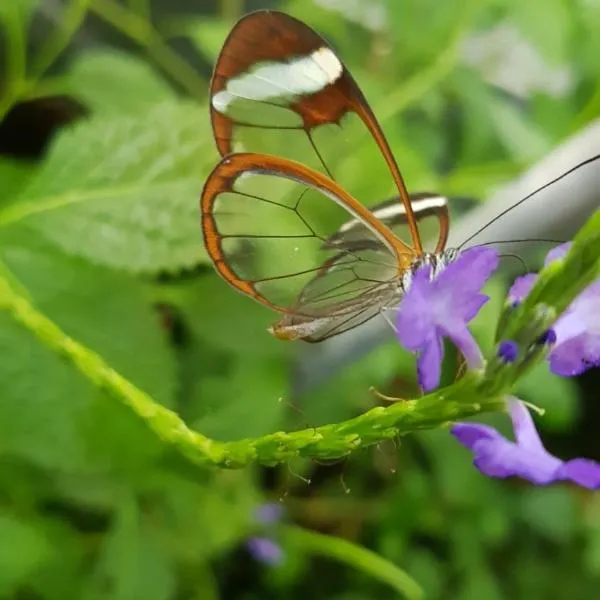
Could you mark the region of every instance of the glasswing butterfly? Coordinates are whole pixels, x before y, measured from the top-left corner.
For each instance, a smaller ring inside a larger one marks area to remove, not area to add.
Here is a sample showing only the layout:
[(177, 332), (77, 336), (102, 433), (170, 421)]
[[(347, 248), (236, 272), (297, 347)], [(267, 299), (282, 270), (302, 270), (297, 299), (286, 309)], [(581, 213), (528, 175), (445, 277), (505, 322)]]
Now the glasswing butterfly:
[[(202, 228), (205, 246), (218, 272), (230, 285), (283, 315), (269, 330), (278, 338), (317, 342), (339, 334), (398, 304), (416, 268), (425, 263), (432, 264), (434, 274), (457, 255), (457, 250), (446, 250), (449, 222), (446, 198), (428, 193), (409, 195), (387, 140), (361, 90), (328, 43), (304, 23), (277, 11), (259, 11), (243, 17), (232, 29), (218, 57), (210, 88), (210, 114), (216, 146), (222, 158), (206, 180), (201, 199)], [(430, 253), (424, 249), (421, 234), (430, 216), (437, 228), (437, 243)], [(368, 210), (357, 198), (370, 201), (374, 191), (385, 189), (398, 195)], [(344, 144), (351, 148), (355, 163), (341, 157)]]

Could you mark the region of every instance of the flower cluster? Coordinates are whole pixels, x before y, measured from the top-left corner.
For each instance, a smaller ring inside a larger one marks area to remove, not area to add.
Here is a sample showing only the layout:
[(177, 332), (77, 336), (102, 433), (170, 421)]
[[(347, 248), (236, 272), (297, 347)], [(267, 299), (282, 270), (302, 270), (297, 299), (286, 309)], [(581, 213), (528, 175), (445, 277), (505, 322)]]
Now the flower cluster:
[[(271, 566), (276, 566), (281, 564), (284, 560), (284, 552), (272, 535), (268, 536), (263, 535), (249, 537), (246, 543), (248, 550), (253, 557), (258, 561)], [(275, 526), (280, 522), (283, 516), (283, 508), (280, 504), (274, 503), (265, 503), (258, 506), (254, 513), (254, 520), (257, 525), (266, 530)]]
[[(396, 322), (396, 333), (401, 344), (417, 354), (417, 368), (420, 386), (426, 391), (434, 390), (440, 382), (444, 338), (449, 338), (464, 356), (469, 369), (481, 369), (484, 365), (482, 353), (467, 326), (489, 298), (480, 291), (498, 265), (499, 254), (491, 248), (475, 247), (465, 251), (433, 280), (430, 266), (421, 267), (415, 274), (410, 287), (400, 305)], [(452, 433), (460, 442), (474, 453), (474, 464), (484, 474), (494, 477), (518, 476), (540, 485), (562, 480), (566, 480), (590, 489), (600, 489), (600, 464), (586, 459), (563, 461), (553, 456), (544, 448), (529, 411), (523, 401), (513, 398), (508, 403), (516, 441), (508, 440), (490, 426), (474, 423), (458, 423), (453, 426)], [(572, 303), (539, 342), (550, 349), (547, 356), (551, 371), (562, 376), (578, 375), (590, 367), (600, 365), (600, 280), (587, 287)], [(526, 299), (538, 276), (531, 273), (516, 279), (508, 294), (508, 302), (514, 307)], [(497, 354), (506, 363), (515, 362), (519, 349), (514, 340), (502, 340), (498, 346)], [(563, 258), (571, 244), (563, 244), (549, 252), (545, 264)]]

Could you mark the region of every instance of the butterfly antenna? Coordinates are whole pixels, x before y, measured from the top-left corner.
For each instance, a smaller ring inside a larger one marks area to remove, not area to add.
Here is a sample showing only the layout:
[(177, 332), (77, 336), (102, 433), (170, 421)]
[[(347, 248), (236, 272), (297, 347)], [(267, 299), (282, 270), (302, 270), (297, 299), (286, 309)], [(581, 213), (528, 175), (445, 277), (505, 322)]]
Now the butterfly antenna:
[(529, 199), (545, 189), (548, 188), (569, 175), (583, 167), (594, 162), (600, 158), (600, 154), (598, 154), (581, 162), (576, 165), (555, 178), (536, 189), (514, 204), (510, 206), (498, 214), (490, 221), (461, 243), (458, 249), (462, 248), (471, 240), (511, 211), (516, 208)]

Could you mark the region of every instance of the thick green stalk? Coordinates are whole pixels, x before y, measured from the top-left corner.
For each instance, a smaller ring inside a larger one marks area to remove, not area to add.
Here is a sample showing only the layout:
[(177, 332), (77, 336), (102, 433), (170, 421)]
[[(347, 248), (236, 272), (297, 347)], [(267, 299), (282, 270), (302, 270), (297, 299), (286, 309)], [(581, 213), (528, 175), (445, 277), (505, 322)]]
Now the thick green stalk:
[(452, 385), (416, 400), (399, 401), (388, 406), (374, 408), (359, 416), (344, 422), (289, 433), (279, 432), (257, 438), (226, 443), (218, 442), (190, 429), (176, 413), (159, 404), (116, 372), (98, 355), (71, 338), (55, 324), (37, 310), (13, 279), (0, 269), (0, 307), (47, 346), (64, 357), (95, 385), (102, 389), (115, 401), (122, 403), (135, 413), (162, 442), (166, 450), (174, 450), (196, 465), (210, 465), (223, 468), (239, 468), (254, 462), (271, 465), (287, 461), (297, 455), (320, 459), (337, 459), (357, 449), (418, 430), (436, 427), (480, 413), (504, 407), (504, 398), (531, 364), (542, 359), (541, 353), (536, 351), (536, 341), (576, 296), (592, 281), (600, 277), (600, 211), (598, 211), (576, 237), (572, 249), (564, 260), (558, 261), (543, 270), (527, 300), (519, 307), (507, 313), (501, 332), (501, 339), (514, 338), (522, 352), (514, 364), (505, 365), (493, 357), (483, 372), (471, 372)]
[(309, 554), (316, 554), (346, 564), (357, 571), (362, 571), (394, 589), (403, 598), (410, 600), (421, 600), (424, 596), (423, 590), (407, 573), (386, 559), (363, 547), (341, 538), (335, 537), (293, 526), (282, 526), (282, 532), (287, 545), (294, 545)]

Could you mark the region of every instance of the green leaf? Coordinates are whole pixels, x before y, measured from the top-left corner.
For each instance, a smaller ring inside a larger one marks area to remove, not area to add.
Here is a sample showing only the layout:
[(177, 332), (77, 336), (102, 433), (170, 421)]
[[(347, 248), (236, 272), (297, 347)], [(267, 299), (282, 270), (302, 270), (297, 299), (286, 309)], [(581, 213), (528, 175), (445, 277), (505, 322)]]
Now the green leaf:
[(168, 600), (173, 597), (176, 584), (174, 566), (157, 534), (145, 520), (133, 497), (127, 497), (122, 502), (117, 513), (114, 526), (106, 540), (97, 570), (90, 584), (89, 594), (93, 597), (104, 596), (102, 590), (108, 581), (112, 582), (110, 598), (114, 600), (130, 600), (136, 598), (143, 598), (147, 600)]
[(0, 24), (3, 24), (6, 28), (21, 27), (25, 29), (32, 13), (38, 3), (39, 0), (12, 0), (9, 2), (0, 2)]
[(0, 160), (0, 211), (11, 202), (12, 202), (34, 173), (35, 165), (26, 162), (2, 157)]
[(267, 327), (277, 319), (277, 314), (230, 287), (223, 278), (212, 272), (192, 280), (159, 286), (156, 292), (157, 297), (173, 304), (181, 311), (194, 336), (202, 340), (214, 348), (236, 354), (258, 356), (281, 356), (289, 346), (277, 340), (267, 332)]
[(174, 92), (167, 83), (147, 62), (130, 54), (107, 49), (105, 50), (90, 50), (78, 55), (64, 79), (65, 91), (79, 99), (96, 113), (106, 114), (115, 113), (133, 113), (146, 110), (155, 104), (175, 100)]
[[(353, 363), (351, 367), (341, 370), (297, 401), (302, 413), (298, 420), (311, 426), (340, 421), (365, 410), (379, 402), (369, 390), (370, 386), (384, 392), (391, 379), (405, 373), (412, 379), (414, 371), (414, 359), (412, 355), (400, 348), (397, 341), (393, 340), (382, 345)], [(301, 352), (309, 353), (314, 350), (310, 347), (300, 348)]]
[(408, 559), (408, 566), (407, 570), (410, 576), (414, 578), (417, 583), (421, 585), (425, 593), (425, 598), (436, 598), (441, 596), (444, 588), (444, 571), (440, 559), (432, 552), (423, 548), (416, 548), (409, 553)]
[(503, 99), (495, 98), (488, 107), (490, 121), (495, 128), (497, 136), (513, 157), (522, 162), (529, 162), (545, 155), (552, 147), (551, 139), (544, 131), (529, 120), (527, 113)]
[(231, 28), (231, 24), (220, 19), (204, 17), (201, 21), (196, 21), (186, 27), (186, 29), (195, 45), (205, 56), (211, 63), (215, 61)]
[(35, 527), (12, 516), (3, 510), (0, 516), (0, 538), (2, 542), (0, 546), (0, 595), (5, 598), (12, 597), (16, 592), (16, 587), (25, 582), (34, 575), (34, 570), (51, 554), (52, 550), (46, 539)]
[[(126, 466), (128, 457), (146, 456), (150, 435), (129, 412), (111, 402), (58, 355), (49, 350), (3, 312), (0, 316), (0, 386), (3, 392), (0, 402), (0, 444), (2, 452), (23, 456), (39, 464), (66, 469), (83, 468), (92, 458), (106, 462), (118, 457), (119, 465)], [(164, 404), (171, 404), (174, 394), (174, 360), (168, 349), (156, 315), (146, 301), (138, 283), (120, 274), (61, 255), (45, 244), (30, 247), (4, 239), (0, 249), (0, 258), (12, 277), (39, 308), (53, 318), (71, 335), (102, 355), (110, 364)], [(32, 239), (21, 230), (22, 240)], [(124, 440), (132, 444), (123, 448)]]
[(548, 0), (545, 4), (543, 9), (530, 2), (516, 2), (509, 4), (512, 8), (510, 18), (520, 31), (522, 35), (534, 45), (546, 59), (555, 64), (561, 64), (567, 60), (570, 41), (570, 30), (574, 21), (571, 14), (573, 8), (569, 0)]
[(167, 475), (161, 485), (170, 492), (164, 499), (165, 512), (172, 515), (171, 526), (163, 538), (164, 544), (169, 547), (171, 554), (188, 564), (196, 564), (200, 560), (212, 557), (226, 551), (246, 537), (255, 526), (252, 519), (253, 511), (260, 500), (256, 487), (255, 479), (256, 475), (251, 468), (224, 476), (216, 470), (208, 470), (202, 480), (191, 481)]
[(289, 407), (278, 399), (288, 394), (288, 363), (286, 358), (290, 345), (277, 340), (265, 330), (277, 316), (251, 299), (231, 289), (222, 278), (213, 273), (207, 273), (197, 278), (173, 284), (162, 284), (155, 287), (155, 297), (177, 308), (188, 333), (181, 354), (181, 411), (185, 419), (193, 422), (196, 429), (204, 434), (227, 440), (269, 433), (282, 426), (282, 415)]
[(491, 571), (483, 565), (477, 565), (468, 572), (459, 592), (455, 596), (457, 600), (502, 600), (503, 597), (499, 585)]
[(98, 117), (79, 124), (62, 133), (52, 148), (45, 163), (19, 197), (17, 204), (0, 211), (0, 226), (26, 220), (48, 239), (70, 254), (81, 256), (97, 263), (136, 272), (174, 271), (191, 267), (206, 259), (201, 240), (198, 202), (203, 180), (216, 158), (207, 124), (206, 109), (191, 103), (166, 103), (135, 116)]
[[(81, 543), (82, 539), (79, 534), (61, 514), (59, 518), (39, 520), (36, 524), (39, 533), (43, 535), (49, 546), (54, 550), (45, 556), (43, 561), (28, 580), (27, 585), (38, 598), (45, 600), (62, 600), (68, 597), (81, 597), (80, 590), (82, 575), (85, 571), (86, 551)], [(44, 495), (44, 491), (40, 492), (39, 486), (40, 478), (37, 476), (32, 493), (39, 497)], [(81, 479), (73, 478), (81, 488)], [(56, 490), (56, 480), (53, 480), (52, 489)]]
[(568, 488), (554, 487), (552, 488), (533, 488), (528, 490), (522, 495), (520, 505), (522, 519), (528, 526), (559, 544), (564, 544), (575, 534), (577, 513), (576, 499)]
[(222, 373), (213, 375), (203, 374), (196, 383), (195, 407), (202, 415), (193, 422), (193, 428), (212, 438), (227, 441), (263, 435), (277, 431), (283, 424), (282, 417), (288, 406), (280, 400), (288, 391), (288, 371), (281, 362), (258, 359), (249, 356), (239, 358), (227, 371), (224, 377)]

